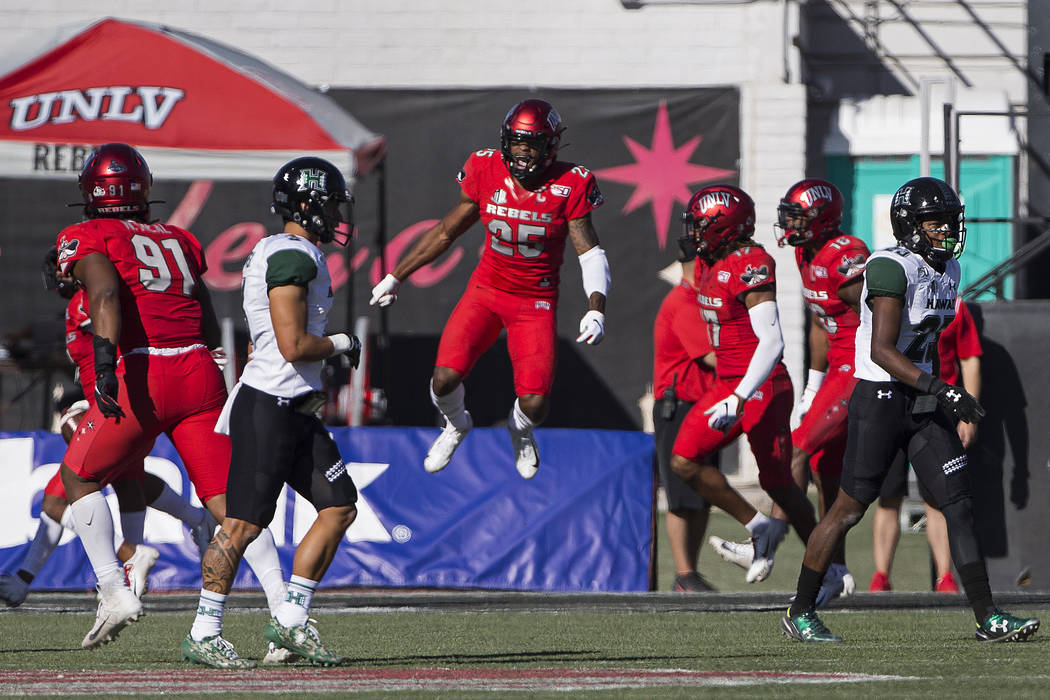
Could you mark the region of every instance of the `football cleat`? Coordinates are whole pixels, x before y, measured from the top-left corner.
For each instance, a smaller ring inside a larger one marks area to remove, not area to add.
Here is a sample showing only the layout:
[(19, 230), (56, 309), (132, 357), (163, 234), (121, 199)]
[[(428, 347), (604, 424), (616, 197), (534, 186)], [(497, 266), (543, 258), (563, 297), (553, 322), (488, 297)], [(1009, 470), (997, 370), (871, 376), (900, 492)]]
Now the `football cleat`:
[(844, 564), (832, 563), (825, 575), (815, 601), (816, 609), (826, 607), (831, 601), (838, 597), (851, 595), (855, 590), (855, 581)]
[(975, 636), (977, 640), (993, 642), (1008, 642), (1012, 641), (1021, 642), (1025, 641), (1038, 630), (1040, 623), (1037, 618), (1023, 618), (1017, 617), (996, 608), (982, 624), (978, 624)]
[(4, 574), (0, 576), (0, 599), (5, 603), (7, 607), (17, 607), (23, 603), (27, 595), (29, 584), (16, 574)]
[(676, 575), (672, 587), (672, 592), (689, 593), (718, 592), (700, 573), (694, 571), (689, 573)]
[(183, 659), (195, 663), (221, 669), (251, 669), (257, 666), (256, 662), (239, 656), (230, 642), (218, 635), (212, 636), (200, 641), (195, 640), (188, 634), (181, 643), (180, 649)]
[(516, 469), (523, 479), (532, 479), (538, 472), (539, 461), (538, 450), (531, 430), (519, 431), (508, 425), (508, 430), (511, 440), (515, 458)]
[(99, 598), (95, 624), (82, 641), (82, 648), (95, 648), (115, 640), (126, 625), (139, 619), (144, 614), (142, 603), (127, 586), (104, 587), (97, 586)]
[(272, 641), (268, 643), (268, 650), (262, 661), (263, 665), (276, 665), (291, 664), (303, 659), (300, 655), (286, 648), (276, 646)]
[(137, 598), (141, 598), (148, 590), (148, 574), (155, 564), (159, 557), (159, 551), (149, 545), (138, 544), (134, 553), (124, 564), (125, 577), (128, 585)]
[(792, 639), (803, 642), (843, 642), (842, 638), (832, 634), (816, 614), (815, 610), (810, 610), (792, 617), (789, 612), (781, 619), (781, 628), (785, 635)]
[(754, 548), (750, 542), (744, 543), (739, 543), (725, 540), (716, 536), (709, 536), (709, 543), (713, 547), (723, 560), (741, 567), (748, 570), (753, 562)]
[(463, 430), (456, 427), (446, 420), (446, 425), (428, 451), (424, 461), (424, 468), (429, 473), (437, 473), (448, 465), (455, 451), (474, 425), (469, 412), (464, 411), (466, 426)]
[(191, 529), (191, 535), (198, 550), (201, 557), (203, 558), (204, 553), (208, 548), (213, 537), (218, 524), (214, 516), (205, 507), (203, 517), (200, 523)]
[(265, 638), (276, 646), (298, 654), (312, 663), (327, 666), (341, 665), (346, 659), (327, 650), (320, 641), (317, 629), (313, 620), (308, 620), (306, 624), (289, 627), (283, 625), (273, 616), (265, 630)]
[(745, 577), (747, 583), (761, 582), (768, 578), (773, 568), (775, 551), (786, 534), (788, 527), (788, 523), (779, 519), (769, 518), (766, 522), (757, 527), (752, 537), (752, 542), (754, 549), (754, 559)]

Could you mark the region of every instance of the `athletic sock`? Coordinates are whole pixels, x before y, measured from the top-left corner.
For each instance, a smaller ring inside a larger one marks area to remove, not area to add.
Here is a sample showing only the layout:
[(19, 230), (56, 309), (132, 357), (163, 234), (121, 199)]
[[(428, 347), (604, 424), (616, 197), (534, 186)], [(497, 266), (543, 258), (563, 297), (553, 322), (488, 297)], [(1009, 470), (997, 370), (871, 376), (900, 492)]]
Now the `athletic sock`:
[(824, 578), (825, 572), (814, 570), (803, 565), (801, 569), (797, 585), (797, 589), (795, 598), (789, 609), (789, 616), (794, 617), (802, 613), (815, 608), (815, 602)]
[(120, 521), (123, 538), (127, 543), (136, 545), (144, 542), (144, 530), (145, 510), (139, 511), (120, 511)]
[(464, 400), (465, 390), (461, 382), (453, 391), (444, 396), (437, 396), (433, 389), (433, 381), (431, 381), (430, 394), (433, 403), (448, 422), (459, 430), (465, 430), (470, 427), (466, 415)]
[(176, 493), (165, 483), (159, 495), (149, 506), (155, 509), (166, 513), (178, 519), (191, 528), (195, 527), (200, 524), (204, 517), (204, 509), (194, 506), (187, 500)]
[(995, 607), (984, 561), (977, 561), (958, 567), (961, 583), (978, 623), (982, 624), (993, 611)]
[(293, 627), (305, 624), (308, 619), (310, 607), (318, 582), (300, 576), (292, 575), (288, 583), (287, 593), (277, 612), (274, 616), (280, 624), (286, 627)]
[(531, 432), (536, 425), (522, 410), (520, 404), (520, 399), (516, 399), (513, 405), (509, 418), (509, 423), (514, 430), (520, 433), (524, 433)]
[(272, 533), (268, 528), (264, 528), (257, 538), (247, 546), (243, 555), (244, 560), (250, 567), (264, 590), (272, 616), (283, 601), (285, 592), (283, 575), (281, 564)]
[(219, 593), (201, 589), (197, 613), (190, 631), (190, 635), (193, 640), (198, 641), (221, 634), (224, 609), (227, 596)]
[(116, 556), (114, 546), (114, 526), (110, 510), (105, 498), (100, 491), (95, 491), (70, 504), (68, 508), (72, 513), (76, 531), (88, 556), (99, 583), (104, 587), (125, 585), (123, 568)]
[(25, 580), (25, 576), (20, 575), (23, 571), (30, 576), (29, 583), (46, 562), (56, 548), (63, 534), (63, 528), (61, 524), (55, 521), (45, 513), (41, 512), (37, 531), (32, 542), (20, 567), (19, 575)]
[(756, 514), (745, 526), (749, 534), (753, 536), (756, 530), (761, 526), (769, 522), (770, 518), (762, 513), (758, 512)]

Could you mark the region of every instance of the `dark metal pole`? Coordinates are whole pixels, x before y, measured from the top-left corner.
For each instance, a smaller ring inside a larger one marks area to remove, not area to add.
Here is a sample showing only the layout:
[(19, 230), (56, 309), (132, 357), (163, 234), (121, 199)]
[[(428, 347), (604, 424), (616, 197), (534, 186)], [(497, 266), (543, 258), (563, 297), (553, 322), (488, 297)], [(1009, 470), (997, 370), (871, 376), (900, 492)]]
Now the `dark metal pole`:
[[(378, 194), (377, 235), (376, 239), (380, 269), (380, 280), (389, 272), (386, 254), (387, 236), (387, 203), (385, 158), (377, 164), (376, 173)], [(383, 388), (389, 392), (391, 387), (390, 341), (389, 336), (388, 307), (379, 307), (380, 326), (376, 344), (378, 355), (382, 358), (380, 375)]]

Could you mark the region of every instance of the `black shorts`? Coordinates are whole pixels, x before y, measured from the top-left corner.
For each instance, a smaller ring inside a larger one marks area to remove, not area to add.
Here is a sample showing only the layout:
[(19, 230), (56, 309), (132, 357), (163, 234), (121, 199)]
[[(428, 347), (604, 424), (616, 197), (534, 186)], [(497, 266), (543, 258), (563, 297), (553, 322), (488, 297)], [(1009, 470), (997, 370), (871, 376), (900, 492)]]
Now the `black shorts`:
[(272, 521), (279, 496), (286, 482), (319, 511), (325, 508), (350, 505), (357, 501), (357, 492), (336, 445), (322, 423), (315, 415), (299, 413), (288, 399), (282, 399), (242, 384), (234, 401), (230, 416), (231, 460), (226, 493), (226, 515), (265, 527)]
[(966, 455), (954, 426), (938, 405), (930, 412), (915, 414), (913, 410), (919, 391), (896, 382), (874, 382), (861, 380), (854, 390), (849, 403), (847, 448), (844, 460), (841, 488), (849, 496), (866, 505), (871, 503), (877, 498), (897, 453), (903, 451), (915, 470), (918, 480), (926, 489), (933, 502), (942, 508), (971, 495)]
[[(673, 471), (670, 464), (673, 447), (680, 427), (693, 402), (676, 400), (670, 420), (665, 418), (664, 400), (656, 400), (653, 410), (654, 430), (654, 448), (660, 482), (664, 487), (668, 510), (672, 511), (685, 509), (700, 510), (710, 507), (705, 500), (684, 482)], [(719, 452), (710, 455), (705, 461), (717, 468), (719, 464)]]
[[(908, 494), (908, 484), (909, 464), (903, 450), (896, 455), (887, 473), (879, 493), (879, 501), (881, 505), (906, 498)], [(932, 506), (938, 507), (929, 491), (922, 482), (918, 482), (919, 493), (924, 502)]]

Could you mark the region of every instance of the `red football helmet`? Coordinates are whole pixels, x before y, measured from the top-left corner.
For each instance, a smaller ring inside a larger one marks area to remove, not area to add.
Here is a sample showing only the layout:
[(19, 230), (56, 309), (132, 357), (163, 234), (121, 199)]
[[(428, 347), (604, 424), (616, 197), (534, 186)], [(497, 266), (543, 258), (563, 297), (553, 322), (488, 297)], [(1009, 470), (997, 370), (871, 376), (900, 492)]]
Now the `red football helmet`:
[(127, 217), (148, 215), (149, 207), (148, 199), (152, 182), (152, 175), (144, 159), (139, 152), (127, 144), (119, 143), (108, 143), (100, 146), (87, 157), (79, 177), (79, 186), (84, 204), (86, 215), (90, 217)]
[[(803, 179), (790, 187), (778, 206), (778, 221), (774, 227), (779, 246), (789, 245), (798, 246), (813, 242), (820, 242), (837, 234), (841, 224), (844, 200), (843, 196), (836, 186), (824, 179)], [(804, 220), (804, 224), (798, 228), (799, 220)]]
[[(542, 174), (556, 159), (561, 134), (565, 129), (560, 116), (555, 108), (548, 102), (538, 99), (527, 99), (513, 106), (504, 119), (501, 130), (501, 151), (504, 162), (514, 177), (520, 180), (532, 178)], [(537, 157), (528, 161), (514, 158), (511, 153), (511, 144), (515, 141), (524, 141), (540, 152)]]
[(714, 185), (701, 189), (692, 196), (683, 215), (686, 237), (694, 239), (699, 254), (708, 257), (715, 253), (731, 242), (749, 237), (755, 232), (755, 205), (751, 197), (738, 187), (727, 185)]

